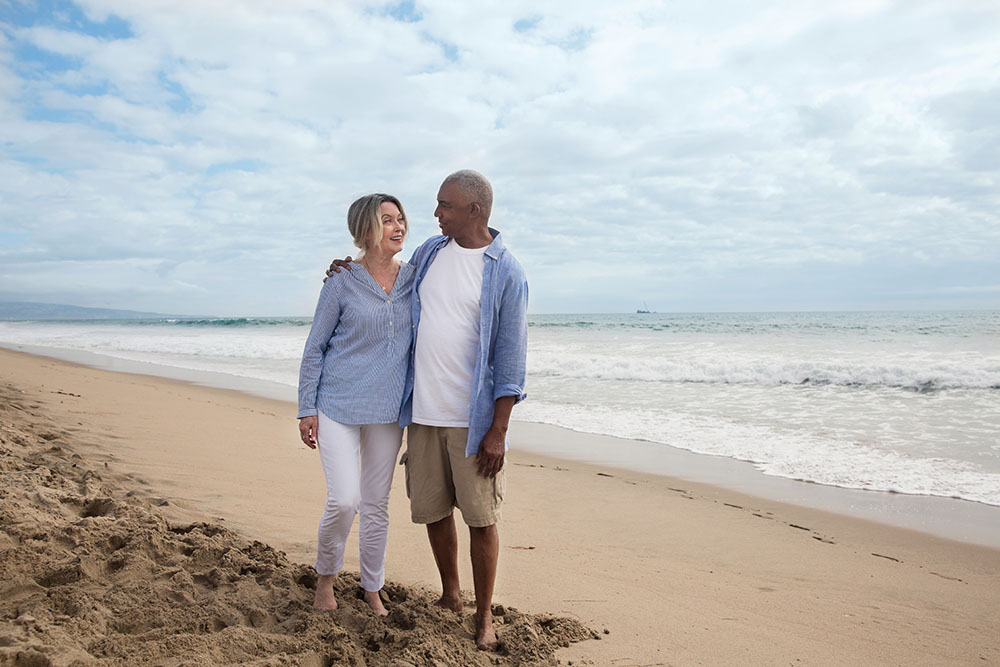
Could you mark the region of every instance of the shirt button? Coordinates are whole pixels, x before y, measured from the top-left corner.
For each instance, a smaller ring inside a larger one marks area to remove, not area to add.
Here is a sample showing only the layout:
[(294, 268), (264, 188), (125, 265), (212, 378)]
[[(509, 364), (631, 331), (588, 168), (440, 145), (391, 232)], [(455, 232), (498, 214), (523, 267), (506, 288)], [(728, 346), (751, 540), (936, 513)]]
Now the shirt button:
[(392, 321), (389, 321), (389, 326), (392, 326)]

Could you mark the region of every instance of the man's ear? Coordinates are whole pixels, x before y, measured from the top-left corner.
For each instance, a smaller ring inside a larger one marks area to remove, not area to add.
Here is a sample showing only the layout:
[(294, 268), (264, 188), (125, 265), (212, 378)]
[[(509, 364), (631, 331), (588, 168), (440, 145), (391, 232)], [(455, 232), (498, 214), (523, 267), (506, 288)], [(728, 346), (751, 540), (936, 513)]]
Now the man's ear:
[(479, 203), (473, 202), (470, 206), (470, 217), (479, 217), (482, 213), (482, 208)]

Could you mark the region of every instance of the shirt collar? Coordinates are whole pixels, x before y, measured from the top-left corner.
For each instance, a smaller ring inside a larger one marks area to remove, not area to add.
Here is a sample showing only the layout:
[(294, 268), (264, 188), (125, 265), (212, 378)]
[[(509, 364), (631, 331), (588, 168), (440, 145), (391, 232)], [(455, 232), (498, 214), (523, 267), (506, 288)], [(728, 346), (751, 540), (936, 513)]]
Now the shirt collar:
[[(485, 254), (495, 260), (499, 258), (505, 248), (500, 231), (491, 227), (487, 228), (494, 240), (486, 247)], [(444, 236), (439, 247), (443, 247), (453, 240), (451, 237)]]

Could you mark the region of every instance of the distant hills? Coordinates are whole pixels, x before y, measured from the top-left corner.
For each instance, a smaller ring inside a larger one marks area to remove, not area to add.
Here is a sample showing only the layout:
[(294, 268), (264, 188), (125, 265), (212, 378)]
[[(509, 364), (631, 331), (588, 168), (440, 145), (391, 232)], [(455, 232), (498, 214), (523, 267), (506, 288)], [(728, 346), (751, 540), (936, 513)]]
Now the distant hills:
[(0, 320), (101, 320), (124, 319), (152, 319), (175, 318), (184, 316), (159, 313), (127, 310), (85, 307), (62, 304), (56, 304), (33, 302), (10, 302), (0, 301)]

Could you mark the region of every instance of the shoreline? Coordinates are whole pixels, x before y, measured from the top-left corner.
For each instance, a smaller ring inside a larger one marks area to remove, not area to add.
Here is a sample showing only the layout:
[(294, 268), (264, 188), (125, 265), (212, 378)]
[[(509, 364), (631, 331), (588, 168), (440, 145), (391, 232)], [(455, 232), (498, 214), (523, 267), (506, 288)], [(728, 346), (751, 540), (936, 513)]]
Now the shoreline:
[[(997, 550), (752, 496), (717, 486), (536, 455), (516, 448), (509, 457), (508, 496), (500, 526), (501, 552), (495, 602), (515, 609), (575, 618), (602, 637), (560, 649), (557, 658), (577, 664), (745, 665), (802, 664), (977, 665), (1000, 661), (993, 631), (1000, 623), (1000, 558)], [(124, 475), (146, 495), (164, 500), (166, 509), (202, 517), (285, 551), (292, 562), (311, 563), (324, 487), (316, 456), (295, 439), (294, 411), (288, 403), (163, 378), (109, 372), (18, 352), (0, 350), (1, 378), (62, 427), (86, 462), (104, 462), (108, 474)], [(410, 524), (402, 474), (394, 476), (386, 574), (391, 582), (434, 591), (439, 585), (423, 527)], [(357, 530), (347, 545), (346, 572), (357, 572)], [(462, 588), (470, 600), (471, 570), (466, 557), (460, 559)], [(467, 555), (468, 535), (459, 529), (460, 551)]]
[[(549, 424), (516, 420), (516, 409), (510, 427), (512, 450), (522, 449), (551, 459), (609, 467), (625, 472), (652, 472), (664, 478), (707, 484), (767, 500), (791, 504), (912, 530), (1000, 550), (1000, 507), (958, 498), (847, 488), (764, 474), (748, 462), (721, 456), (697, 453), (663, 444), (572, 430)], [(295, 389), (280, 383), (217, 372), (187, 369), (113, 357), (87, 351), (39, 346), (0, 344), (0, 348), (63, 361), (105, 371), (171, 379), (199, 386), (234, 391), (251, 396), (295, 404)]]
[[(512, 422), (510, 430), (512, 442), (555, 460), (572, 461), (634, 473), (651, 473), (662, 477), (712, 486), (760, 499), (822, 511), (1000, 550), (1000, 507), (961, 499), (845, 488), (767, 475), (754, 468), (752, 463), (724, 457), (696, 453), (664, 445), (576, 431), (542, 423)], [(627, 450), (625, 465), (620, 459)], [(607, 456), (613, 450), (615, 457)]]

